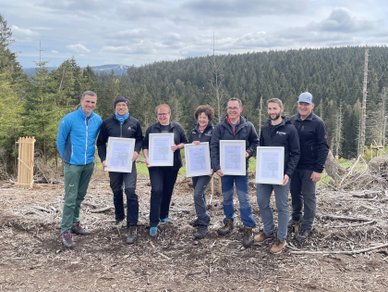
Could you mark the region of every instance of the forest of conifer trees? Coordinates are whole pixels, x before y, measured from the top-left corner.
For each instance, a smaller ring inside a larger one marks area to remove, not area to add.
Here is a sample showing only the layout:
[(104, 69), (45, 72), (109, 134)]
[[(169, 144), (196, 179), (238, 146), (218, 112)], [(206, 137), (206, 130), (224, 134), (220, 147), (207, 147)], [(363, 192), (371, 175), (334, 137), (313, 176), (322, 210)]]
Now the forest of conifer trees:
[[(272, 97), (277, 97), (283, 100), (287, 115), (292, 115), (296, 109), (296, 101), (299, 93), (307, 90), (313, 94), (315, 99), (315, 110), (326, 122), (330, 144), (340, 157), (351, 158), (357, 156), (357, 143), (362, 94), (365, 47), (348, 47), (278, 51), (192, 58), (177, 61), (159, 62), (139, 67), (130, 67), (125, 75), (117, 76), (112, 72), (108, 74), (96, 74), (91, 67), (81, 68), (75, 59), (64, 60), (60, 66), (52, 71), (48, 70), (44, 61), (37, 62), (35, 75), (26, 76), (17, 60), (16, 54), (9, 49), (9, 45), (12, 40), (12, 33), (5, 20), (0, 14), (0, 166), (0, 177), (4, 177), (13, 171), (15, 159), (15, 142), (19, 136), (35, 136), (37, 141), (36, 146), (37, 155), (47, 161), (56, 158), (55, 138), (59, 120), (66, 113), (75, 109), (84, 90), (90, 89), (98, 94), (97, 111), (104, 119), (113, 113), (112, 101), (117, 94), (127, 96), (130, 100), (130, 114), (139, 119), (144, 128), (154, 121), (154, 107), (161, 102), (170, 103), (173, 113), (173, 118), (181, 123), (188, 132), (194, 123), (193, 111), (200, 104), (210, 104), (223, 115), (226, 100), (234, 95), (242, 99), (244, 106), (244, 114), (259, 129), (260, 113), (265, 119), (266, 109), (259, 105)], [(388, 47), (369, 47), (368, 88), (366, 131), (366, 145), (381, 145), (385, 143), (384, 124), (386, 120), (385, 98), (385, 87), (388, 81)], [(342, 121), (340, 131), (341, 137), (336, 136), (339, 130), (339, 117)]]

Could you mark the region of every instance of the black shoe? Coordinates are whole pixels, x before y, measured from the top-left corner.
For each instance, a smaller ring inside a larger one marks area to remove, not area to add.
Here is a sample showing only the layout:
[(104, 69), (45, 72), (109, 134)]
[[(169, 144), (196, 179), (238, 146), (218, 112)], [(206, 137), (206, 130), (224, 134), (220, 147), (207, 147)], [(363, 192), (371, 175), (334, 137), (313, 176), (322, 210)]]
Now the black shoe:
[(301, 230), (300, 232), (295, 235), (295, 240), (299, 243), (301, 244), (302, 243), (306, 240), (310, 233), (310, 230)]
[(243, 238), (242, 243), (245, 248), (247, 248), (251, 247), (254, 241), (253, 238), (253, 233), (252, 228), (246, 227), (244, 227), (243, 230)]
[(224, 226), (218, 229), (217, 231), (218, 235), (223, 236), (228, 234), (231, 233), (234, 227), (234, 223), (232, 219), (225, 219), (224, 222)]
[(77, 235), (89, 235), (90, 233), (91, 232), (86, 229), (85, 229), (81, 226), (80, 222), (78, 222), (74, 224), (73, 225), (71, 229), (71, 232)]
[(137, 226), (131, 225), (133, 226), (129, 226), (128, 231), (128, 235), (126, 241), (127, 244), (131, 244), (135, 243), (135, 242), (137, 238)]
[(200, 226), (196, 229), (198, 230), (194, 233), (194, 238), (195, 240), (199, 240), (205, 238), (208, 233), (208, 229), (207, 226)]
[(61, 235), (61, 240), (63, 244), (66, 248), (71, 248), (75, 246), (75, 244), (73, 240), (72, 239), (72, 235), (70, 231), (64, 231)]
[(198, 227), (199, 226), (198, 219), (198, 218), (194, 219), (189, 222), (189, 226), (190, 225), (193, 227)]
[(288, 223), (288, 231), (289, 233), (294, 232), (298, 233), (298, 232), (300, 228), (300, 226), (301, 220), (298, 220), (291, 218)]

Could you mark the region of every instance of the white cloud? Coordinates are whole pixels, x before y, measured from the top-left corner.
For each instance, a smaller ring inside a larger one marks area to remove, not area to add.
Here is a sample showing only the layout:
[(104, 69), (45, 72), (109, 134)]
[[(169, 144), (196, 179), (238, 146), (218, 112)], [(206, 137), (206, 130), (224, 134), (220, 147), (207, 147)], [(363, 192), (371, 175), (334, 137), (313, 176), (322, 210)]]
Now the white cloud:
[(92, 51), (87, 48), (87, 47), (82, 44), (79, 43), (77, 44), (68, 45), (67, 48), (76, 53), (82, 54), (89, 53)]
[(70, 0), (19, 0), (2, 3), (2, 15), (12, 27), (15, 41), (12, 45), (22, 65), (30, 64), (35, 60), (30, 57), (39, 51), (39, 42), (42, 46), (43, 58), (48, 58), (50, 67), (58, 65), (72, 55), (81, 66), (114, 63), (137, 65), (154, 62), (156, 60), (173, 60), (195, 56), (202, 56), (212, 53), (213, 34), (216, 42), (216, 53), (223, 54), (298, 48), (372, 44), (377, 45), (386, 45), (388, 36), (388, 23), (386, 19), (388, 7), (383, 0), (369, 0), (361, 1), (339, 0), (314, 1), (308, 0), (281, 0), (277, 1), (267, 0), (248, 1), (234, 0), (183, 0), (179, 1), (167, 0), (152, 1), (126, 0), (86, 0), (82, 1)]
[(14, 25), (11, 27), (13, 35), (17, 41), (29, 41), (39, 36), (39, 33), (33, 31), (33, 30), (26, 28), (21, 28), (15, 25)]

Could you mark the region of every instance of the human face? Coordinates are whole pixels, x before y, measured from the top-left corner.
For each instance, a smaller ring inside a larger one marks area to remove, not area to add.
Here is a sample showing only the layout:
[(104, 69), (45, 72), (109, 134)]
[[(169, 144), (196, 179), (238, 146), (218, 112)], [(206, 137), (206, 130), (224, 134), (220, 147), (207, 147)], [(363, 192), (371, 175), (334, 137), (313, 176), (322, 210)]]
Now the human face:
[(281, 115), (283, 111), (282, 107), (277, 103), (270, 102), (267, 107), (267, 111), (269, 119), (273, 122), (276, 122), (281, 120)]
[(232, 122), (237, 122), (239, 119), (241, 115), (243, 109), (242, 108), (239, 104), (239, 102), (235, 100), (232, 100), (227, 103), (227, 114), (229, 118)]
[(314, 107), (314, 104), (311, 104), (303, 102), (299, 102), (298, 105), (297, 109), (301, 119), (303, 120), (307, 118), (312, 112)]
[(164, 106), (162, 106), (158, 108), (157, 112), (157, 116), (158, 122), (162, 125), (168, 125), (170, 124), (170, 120), (171, 114), (169, 108)]
[(86, 116), (90, 116), (94, 110), (96, 106), (97, 98), (96, 96), (87, 95), (82, 99), (81, 100), (81, 107)]
[(204, 128), (208, 126), (209, 120), (208, 116), (203, 112), (198, 116), (198, 117), (197, 121), (199, 126), (202, 128)]
[(126, 103), (124, 102), (118, 102), (115, 107), (115, 111), (120, 115), (122, 116), (126, 114), (127, 112), (128, 114), (128, 107)]

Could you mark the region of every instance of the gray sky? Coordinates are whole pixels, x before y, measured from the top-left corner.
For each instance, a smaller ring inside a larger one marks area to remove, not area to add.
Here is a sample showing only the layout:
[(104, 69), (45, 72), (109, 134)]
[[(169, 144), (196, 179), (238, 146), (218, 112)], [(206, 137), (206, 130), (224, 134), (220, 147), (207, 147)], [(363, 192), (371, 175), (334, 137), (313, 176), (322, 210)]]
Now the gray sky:
[(14, 43), (10, 47), (23, 67), (34, 67), (39, 58), (40, 46), (42, 60), (47, 62), (47, 66), (59, 66), (64, 60), (74, 57), (80, 66), (114, 64), (133, 65), (137, 66), (164, 60), (176, 60), (189, 57), (206, 56), (213, 53), (213, 34), (215, 41), (215, 54), (233, 54), (249, 52), (342, 46), (388, 45), (388, 3), (384, 0), (363, 1), (349, 0), (292, 0), (251, 0), (148, 0), (144, 1), (114, 0), (0, 0), (0, 13), (7, 21), (13, 32)]

